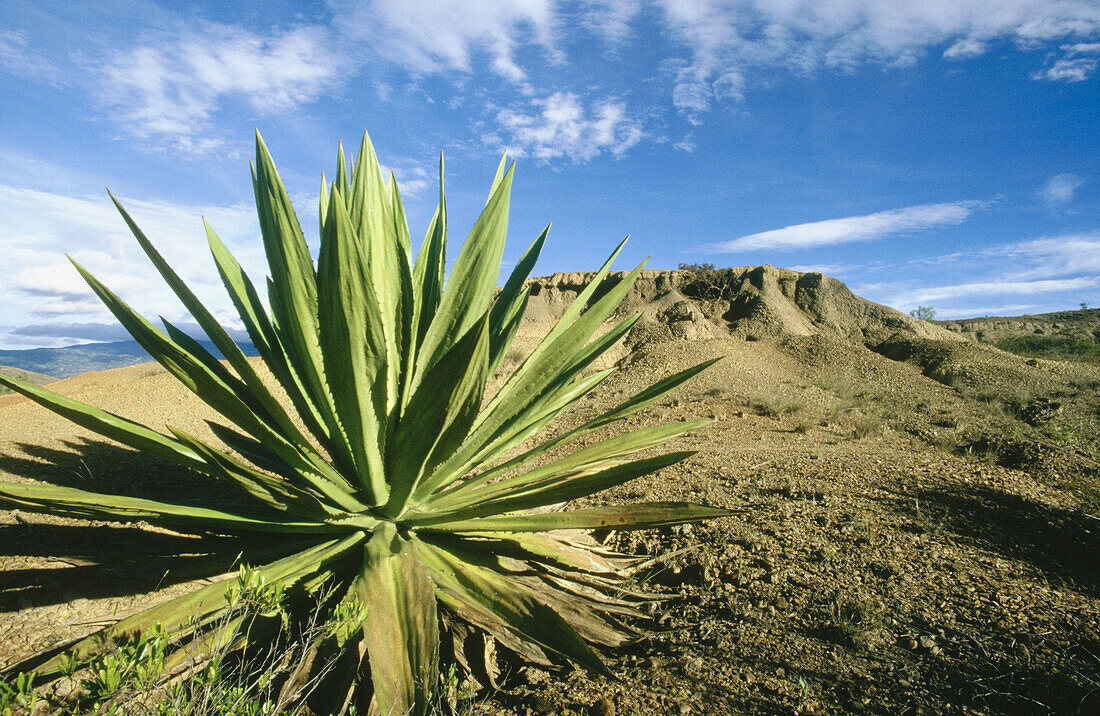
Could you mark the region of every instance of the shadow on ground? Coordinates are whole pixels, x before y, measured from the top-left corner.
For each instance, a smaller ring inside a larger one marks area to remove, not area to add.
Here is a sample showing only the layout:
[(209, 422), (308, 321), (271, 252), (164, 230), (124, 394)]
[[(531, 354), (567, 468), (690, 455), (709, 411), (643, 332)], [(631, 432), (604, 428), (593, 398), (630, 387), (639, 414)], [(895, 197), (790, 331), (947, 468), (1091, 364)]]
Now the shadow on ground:
[(1100, 521), (1078, 512), (1049, 507), (1018, 496), (986, 488), (970, 488), (922, 492), (917, 496), (920, 503), (938, 508), (944, 516), (946, 529), (960, 538), (1009, 558), (1025, 562), (1044, 572), (1050, 580), (1094, 597), (1100, 596)]
[[(188, 580), (221, 574), (241, 563), (264, 563), (290, 553), (301, 539), (259, 534), (226, 534), (155, 531), (128, 524), (64, 520), (29, 515), (29, 510), (18, 510), (15, 523), (0, 524), (0, 556), (23, 558), (24, 566), (15, 566), (0, 573), (0, 613), (38, 606), (67, 603), (79, 598), (119, 597), (140, 594)], [(106, 441), (65, 441), (66, 450), (19, 444), (22, 455), (0, 455), (0, 470), (55, 485), (111, 495), (125, 495), (254, 513), (253, 503), (234, 490), (210, 478)]]

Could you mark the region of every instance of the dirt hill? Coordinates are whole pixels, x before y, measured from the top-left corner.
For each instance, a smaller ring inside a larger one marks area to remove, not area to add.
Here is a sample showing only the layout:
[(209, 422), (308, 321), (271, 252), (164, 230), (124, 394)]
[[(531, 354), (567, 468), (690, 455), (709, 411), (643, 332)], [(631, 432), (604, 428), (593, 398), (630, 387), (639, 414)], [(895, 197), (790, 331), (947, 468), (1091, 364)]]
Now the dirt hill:
[[(657, 609), (642, 641), (606, 656), (619, 681), (590, 678), (578, 671), (553, 674), (504, 662), (505, 690), (473, 700), (473, 713), (544, 714), (619, 714), (840, 713), (1100, 713), (1100, 522), (1100, 448), (1100, 366), (1017, 356), (860, 298), (830, 277), (763, 266), (708, 272), (645, 272), (619, 314), (645, 314), (611, 360), (620, 370), (563, 420), (563, 427), (588, 419), (652, 382), (710, 357), (724, 359), (676, 394), (624, 427), (703, 418), (714, 424), (674, 442), (671, 449), (699, 450), (689, 461), (611, 491), (608, 500), (694, 500), (738, 510), (741, 515), (692, 529), (603, 535), (608, 544), (639, 555), (674, 554), (649, 573), (650, 586), (675, 596)], [(137, 525), (92, 524), (0, 511), (0, 662), (89, 629), (87, 625), (185, 590), (209, 548), (206, 543)], [(0, 398), (0, 477), (163, 495), (165, 491), (210, 490), (197, 479), (89, 436), (20, 397)], [(146, 365), (72, 378), (57, 384), (60, 391), (159, 428), (167, 422), (208, 439), (208, 411), (158, 367)], [(514, 367), (587, 281), (590, 274), (559, 274), (534, 281), (528, 315), (504, 368)]]
[[(46, 385), (50, 383), (55, 382), (57, 378), (40, 373), (13, 367), (0, 365), (0, 374), (10, 376), (33, 383), (37, 385)], [(7, 388), (0, 386), (0, 394), (4, 394), (10, 392)]]
[(1019, 354), (1035, 356), (1056, 355), (1094, 362), (1100, 362), (1100, 309), (1084, 309), (1013, 317), (988, 317), (939, 322), (942, 327), (972, 340), (993, 345)]

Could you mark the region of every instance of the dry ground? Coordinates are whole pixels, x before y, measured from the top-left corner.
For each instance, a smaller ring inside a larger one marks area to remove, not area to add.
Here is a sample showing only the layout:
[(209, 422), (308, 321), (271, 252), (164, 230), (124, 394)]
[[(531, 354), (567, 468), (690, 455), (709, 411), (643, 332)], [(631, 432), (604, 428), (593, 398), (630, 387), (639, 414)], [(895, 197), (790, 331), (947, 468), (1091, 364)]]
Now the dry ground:
[[(610, 492), (606, 499), (691, 500), (738, 510), (740, 515), (693, 528), (601, 536), (627, 552), (654, 555), (686, 549), (661, 563), (647, 576), (651, 587), (669, 594), (638, 644), (606, 656), (619, 680), (592, 679), (580, 672), (547, 673), (505, 663), (505, 689), (465, 704), (473, 712), (524, 714), (924, 713), (1100, 713), (1100, 523), (1095, 516), (1099, 366), (1016, 359), (994, 351), (964, 360), (951, 345), (914, 341), (872, 349), (833, 335), (753, 334), (679, 340), (656, 327), (637, 330), (617, 356), (621, 370), (578, 407), (569, 422), (592, 416), (655, 380), (713, 356), (725, 358), (697, 380), (623, 427), (709, 417), (715, 423), (671, 445), (699, 453), (675, 467)], [(188, 570), (209, 553), (232, 553), (231, 539), (183, 539), (139, 525), (103, 525), (0, 511), (0, 662), (87, 631), (91, 625), (185, 589)], [(150, 495), (209, 489), (189, 475), (96, 440), (18, 396), (0, 397), (0, 479), (32, 479)], [(147, 365), (71, 378), (56, 387), (93, 404), (157, 426), (169, 423), (205, 437), (205, 409), (156, 366)], [(1027, 386), (1011, 376), (1033, 375)]]

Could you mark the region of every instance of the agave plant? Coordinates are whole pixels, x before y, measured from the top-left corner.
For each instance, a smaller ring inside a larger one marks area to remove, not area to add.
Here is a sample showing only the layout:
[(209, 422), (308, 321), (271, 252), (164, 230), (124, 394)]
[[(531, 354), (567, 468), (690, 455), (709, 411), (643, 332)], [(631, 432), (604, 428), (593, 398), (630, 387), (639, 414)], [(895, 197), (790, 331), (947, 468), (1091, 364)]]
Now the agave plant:
[[(251, 507), (161, 501), (37, 484), (0, 483), (0, 502), (38, 512), (109, 521), (146, 521), (190, 532), (296, 534), (305, 540), (287, 555), (251, 568), (248, 580), (290, 592), (335, 584), (338, 612), (351, 604), (366, 617), (332, 633), (345, 662), (349, 697), (357, 683), (382, 714), (425, 713), (438, 673), (441, 624), (486, 634), (522, 658), (545, 665), (567, 659), (598, 672), (608, 673), (595, 647), (623, 644), (642, 594), (623, 590), (629, 560), (585, 538), (590, 530), (646, 529), (728, 515), (726, 510), (685, 503), (660, 502), (575, 508), (563, 505), (684, 460), (691, 452), (652, 453), (657, 445), (706, 423), (686, 422), (629, 431), (570, 451), (566, 446), (646, 407), (706, 368), (709, 362), (665, 378), (609, 411), (540, 443), (540, 432), (614, 372), (590, 369), (594, 361), (625, 336), (640, 316), (631, 316), (599, 334), (643, 268), (609, 281), (608, 270), (622, 243), (541, 342), (487, 400), (486, 389), (514, 338), (529, 299), (528, 277), (546, 239), (546, 229), (532, 242), (499, 292), (496, 284), (503, 254), (513, 172), (502, 159), (485, 206), (445, 281), (447, 222), (440, 161), (440, 202), (414, 261), (398, 184), (385, 178), (366, 135), (350, 170), (341, 149), (334, 181), (321, 183), (319, 259), (314, 262), (275, 164), (258, 133), (252, 181), (269, 271), (266, 308), (256, 287), (208, 224), (206, 234), (220, 277), (271, 379), (261, 379), (260, 371), (160, 255), (115, 197), (111, 198), (147, 256), (224, 357), (224, 363), (171, 322), (160, 331), (74, 261), (82, 277), (141, 346), (226, 421), (209, 424), (220, 445), (170, 427), (165, 433), (11, 377), (0, 376), (1, 383), (72, 421), (119, 443), (233, 485), (252, 498)], [(208, 646), (242, 646), (264, 636), (255, 619), (233, 615), (241, 580), (222, 579), (132, 616), (68, 646), (67, 653), (45, 652), (13, 666), (49, 679), (127, 636), (155, 628), (171, 640), (168, 668)], [(228, 617), (236, 630), (211, 631)]]

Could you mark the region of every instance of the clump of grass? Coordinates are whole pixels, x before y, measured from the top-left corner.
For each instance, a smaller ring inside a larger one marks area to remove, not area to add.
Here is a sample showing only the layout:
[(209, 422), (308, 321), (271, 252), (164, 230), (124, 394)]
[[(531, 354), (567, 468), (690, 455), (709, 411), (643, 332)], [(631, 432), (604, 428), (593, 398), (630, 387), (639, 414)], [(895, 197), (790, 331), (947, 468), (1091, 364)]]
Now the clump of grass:
[(735, 392), (733, 389), (725, 386), (713, 386), (702, 393), (703, 397), (714, 399), (726, 400), (730, 399), (734, 396)]
[(864, 595), (836, 595), (827, 607), (823, 630), (830, 639), (842, 645), (855, 650), (865, 650), (871, 648), (879, 639), (881, 612), (870, 598)]
[(772, 394), (755, 397), (751, 402), (751, 407), (764, 416), (777, 418), (787, 414), (796, 414), (802, 412), (806, 406), (800, 400)]
[(810, 430), (818, 425), (817, 421), (806, 415), (798, 415), (793, 421), (791, 427), (791, 432), (802, 434), (808, 433)]
[(854, 438), (861, 439), (875, 435), (883, 435), (886, 430), (886, 424), (881, 415), (874, 413), (868, 413), (858, 412), (852, 416), (851, 423), (852, 434)]

